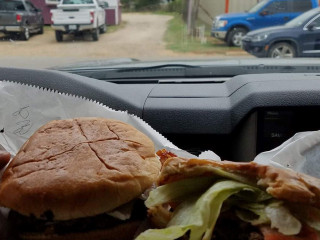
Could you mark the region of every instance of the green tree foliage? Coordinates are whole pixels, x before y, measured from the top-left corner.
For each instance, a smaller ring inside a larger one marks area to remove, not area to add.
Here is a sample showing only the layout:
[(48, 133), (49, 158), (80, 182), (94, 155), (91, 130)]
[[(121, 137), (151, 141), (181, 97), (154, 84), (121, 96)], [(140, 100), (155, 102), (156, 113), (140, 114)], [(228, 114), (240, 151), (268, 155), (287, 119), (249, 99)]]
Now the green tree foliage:
[(186, 4), (187, 0), (174, 0), (170, 2), (169, 2), (167, 6), (167, 8), (166, 6), (168, 12), (176, 12), (182, 14), (184, 10), (185, 8), (186, 10)]
[(160, 1), (161, 0), (135, 0), (136, 4), (135, 6), (137, 10), (151, 9), (155, 9), (159, 7)]
[(121, 0), (121, 2), (123, 5), (125, 9), (136, 10), (140, 11), (147, 10), (155, 10), (159, 8), (161, 0)]

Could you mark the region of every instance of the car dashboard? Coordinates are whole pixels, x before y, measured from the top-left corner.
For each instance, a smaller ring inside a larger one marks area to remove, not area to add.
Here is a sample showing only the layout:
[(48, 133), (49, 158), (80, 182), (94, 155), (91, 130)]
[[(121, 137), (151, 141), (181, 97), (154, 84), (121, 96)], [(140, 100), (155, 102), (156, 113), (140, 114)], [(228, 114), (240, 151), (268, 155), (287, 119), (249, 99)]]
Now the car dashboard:
[(180, 148), (197, 155), (206, 150), (211, 150), (218, 154), (222, 159), (237, 161), (251, 161), (258, 153), (275, 148), (298, 132), (318, 130), (320, 126), (320, 117), (318, 113), (320, 108), (320, 75), (316, 73), (279, 73), (238, 75), (230, 78), (216, 78), (160, 79), (162, 80), (152, 79), (141, 84), (124, 80), (122, 84), (104, 81), (69, 73), (53, 70), (40, 70), (9, 68), (0, 68), (1, 80), (36, 86), (82, 97), (102, 103), (116, 110), (126, 111), (141, 118)]

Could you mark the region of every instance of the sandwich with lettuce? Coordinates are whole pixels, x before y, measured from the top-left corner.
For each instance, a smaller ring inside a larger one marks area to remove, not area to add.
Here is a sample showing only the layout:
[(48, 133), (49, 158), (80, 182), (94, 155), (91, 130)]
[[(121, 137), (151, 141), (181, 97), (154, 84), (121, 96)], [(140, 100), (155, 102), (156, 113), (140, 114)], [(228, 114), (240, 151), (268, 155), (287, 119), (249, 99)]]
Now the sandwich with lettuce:
[(156, 188), (150, 192), (149, 196), (145, 203), (148, 208), (149, 214), (153, 227), (139, 235), (136, 240), (150, 239), (155, 240), (187, 239), (192, 240), (282, 240), (313, 240), (320, 239), (320, 179), (306, 175), (287, 169), (281, 169), (258, 164), (253, 162), (247, 163), (240, 163), (225, 161), (215, 161), (195, 159), (188, 159), (176, 157), (162, 150), (161, 156), (163, 164)]

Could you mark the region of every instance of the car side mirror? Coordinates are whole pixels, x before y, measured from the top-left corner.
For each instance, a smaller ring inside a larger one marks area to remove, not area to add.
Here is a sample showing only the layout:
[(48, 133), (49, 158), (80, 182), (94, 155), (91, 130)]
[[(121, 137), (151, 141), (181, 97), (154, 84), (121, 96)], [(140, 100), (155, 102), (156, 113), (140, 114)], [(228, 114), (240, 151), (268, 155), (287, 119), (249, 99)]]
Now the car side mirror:
[(260, 14), (261, 16), (265, 16), (269, 15), (269, 11), (265, 10), (261, 11)]
[(312, 23), (310, 23), (307, 27), (308, 30), (311, 31), (315, 30), (316, 25), (315, 24), (313, 21)]

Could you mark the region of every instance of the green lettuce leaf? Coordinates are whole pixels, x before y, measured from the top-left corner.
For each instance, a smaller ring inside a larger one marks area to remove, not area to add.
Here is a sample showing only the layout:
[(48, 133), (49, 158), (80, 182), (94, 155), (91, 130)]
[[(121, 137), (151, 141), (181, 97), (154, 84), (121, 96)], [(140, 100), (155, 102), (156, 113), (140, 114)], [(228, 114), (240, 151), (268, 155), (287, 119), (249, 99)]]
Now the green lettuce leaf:
[(246, 222), (248, 222), (255, 226), (256, 225), (258, 225), (268, 223), (270, 222), (270, 220), (267, 216), (265, 211), (266, 205), (261, 203), (240, 203), (242, 204), (237, 204), (237, 207), (240, 208), (236, 210), (236, 215), (242, 220)]
[(291, 213), (287, 207), (283, 205), (283, 202), (275, 200), (270, 201), (272, 202), (256, 203), (237, 203), (236, 205), (239, 209), (236, 210), (236, 213), (239, 218), (244, 221), (249, 222), (253, 225), (259, 225), (269, 223), (272, 228), (276, 228), (279, 232), (285, 235), (294, 235), (298, 234), (301, 230), (301, 224), (299, 220)]
[(185, 199), (194, 194), (198, 195), (206, 190), (213, 184), (216, 179), (212, 177), (198, 177), (196, 178), (192, 178), (183, 180), (160, 186), (150, 192), (148, 198), (145, 202), (145, 204), (148, 208), (170, 202), (181, 201), (185, 200)]
[[(211, 239), (212, 233), (218, 217), (220, 213), (223, 202), (231, 196), (242, 191), (256, 192), (262, 192), (262, 190), (249, 185), (230, 180), (223, 181), (219, 181), (213, 185), (199, 197), (200, 196), (193, 196), (180, 204), (174, 212), (172, 218), (168, 224), (168, 227), (164, 229), (151, 229), (146, 231), (138, 236), (137, 240), (151, 239), (156, 240), (176, 239), (183, 236), (185, 234), (190, 231), (190, 240), (207, 240)], [(163, 202), (164, 197), (161, 201), (156, 201), (153, 195), (152, 203), (147, 203), (151, 205), (156, 203)], [(171, 201), (170, 197), (166, 196), (167, 201)], [(172, 188), (171, 192), (175, 192)], [(261, 194), (257, 193), (257, 197)]]
[[(197, 177), (178, 181), (161, 186), (150, 192), (149, 196), (145, 203), (148, 208), (170, 202), (175, 201), (181, 201), (185, 199), (193, 194), (197, 194), (203, 192), (207, 189), (219, 178), (229, 179), (245, 183), (250, 184), (246, 178), (233, 173), (227, 172), (221, 169), (217, 168), (211, 168), (212, 176), (208, 177)], [(270, 195), (269, 195), (263, 191), (259, 191), (259, 193), (254, 192), (251, 194), (258, 194), (261, 199), (270, 198)], [(260, 202), (257, 198), (259, 196), (253, 196), (247, 193), (245, 193), (248, 200), (253, 198)]]
[(278, 201), (275, 201), (275, 202), (268, 205), (265, 209), (266, 214), (269, 219), (270, 219), (271, 223), (271, 228), (275, 228), (281, 233), (285, 235), (294, 235), (298, 234), (301, 230), (302, 226), (299, 220), (293, 216), (287, 207), (283, 206), (282, 202)]

